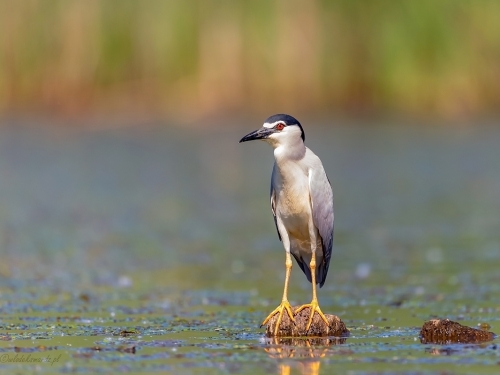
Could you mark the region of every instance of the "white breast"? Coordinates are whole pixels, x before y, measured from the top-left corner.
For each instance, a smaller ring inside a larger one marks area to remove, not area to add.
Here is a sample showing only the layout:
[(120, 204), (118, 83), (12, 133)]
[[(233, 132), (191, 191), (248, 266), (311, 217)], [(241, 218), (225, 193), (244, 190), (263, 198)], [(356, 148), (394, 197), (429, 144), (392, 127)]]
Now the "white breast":
[(307, 171), (304, 171), (297, 163), (292, 162), (276, 167), (273, 179), (276, 195), (276, 214), (280, 217), (290, 236), (291, 237), (298, 240), (309, 240), (308, 221), (310, 216), (311, 210)]

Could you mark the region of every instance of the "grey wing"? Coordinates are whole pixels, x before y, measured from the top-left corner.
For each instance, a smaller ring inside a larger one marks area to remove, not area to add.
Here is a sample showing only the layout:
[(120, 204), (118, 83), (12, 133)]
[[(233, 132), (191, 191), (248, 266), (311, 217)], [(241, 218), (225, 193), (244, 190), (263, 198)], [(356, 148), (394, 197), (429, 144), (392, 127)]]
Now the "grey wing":
[[(281, 242), (281, 235), (280, 235), (277, 223), (276, 212), (276, 197), (273, 181), (275, 179), (271, 178), (270, 194), (271, 208), (273, 215), (274, 220), (276, 228), (280, 240)], [(275, 165), (273, 168), (273, 174), (274, 176), (275, 169)]]
[(323, 260), (317, 269), (317, 281), (321, 288), (325, 282), (328, 271), (332, 251), (333, 243), (334, 217), (333, 202), (333, 195), (330, 183), (323, 168), (316, 168), (315, 170), (311, 169), (309, 173), (309, 183), (311, 204), (312, 208), (313, 222), (317, 229), (322, 240)]

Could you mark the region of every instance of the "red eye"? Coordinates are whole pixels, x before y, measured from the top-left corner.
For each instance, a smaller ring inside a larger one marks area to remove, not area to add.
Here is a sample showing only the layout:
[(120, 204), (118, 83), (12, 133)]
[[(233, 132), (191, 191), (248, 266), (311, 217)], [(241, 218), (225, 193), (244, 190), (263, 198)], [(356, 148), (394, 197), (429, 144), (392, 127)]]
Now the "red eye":
[(275, 128), (276, 129), (281, 131), (285, 127), (284, 124), (280, 123), (276, 125)]

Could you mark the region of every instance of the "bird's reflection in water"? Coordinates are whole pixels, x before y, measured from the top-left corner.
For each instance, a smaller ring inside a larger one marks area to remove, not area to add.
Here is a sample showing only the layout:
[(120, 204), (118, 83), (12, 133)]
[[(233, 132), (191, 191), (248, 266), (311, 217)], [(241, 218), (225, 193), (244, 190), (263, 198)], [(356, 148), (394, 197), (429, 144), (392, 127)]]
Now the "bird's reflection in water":
[(329, 346), (346, 343), (346, 338), (327, 338), (323, 337), (315, 338), (289, 338), (273, 337), (271, 338), (266, 338), (266, 342), (267, 346), (265, 350), (271, 358), (283, 360), (292, 359), (297, 361), (280, 361), (278, 368), (278, 375), (291, 375), (291, 367), (299, 369), (302, 375), (319, 375), (320, 371), (320, 359), (326, 356), (328, 352)]

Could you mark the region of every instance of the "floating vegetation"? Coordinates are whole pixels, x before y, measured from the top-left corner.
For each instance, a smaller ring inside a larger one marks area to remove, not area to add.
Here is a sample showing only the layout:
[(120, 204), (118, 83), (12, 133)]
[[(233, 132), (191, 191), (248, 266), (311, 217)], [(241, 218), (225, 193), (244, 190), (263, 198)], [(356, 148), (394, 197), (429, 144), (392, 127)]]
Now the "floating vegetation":
[(467, 344), (474, 343), (479, 343), (493, 340), (497, 336), (493, 333), (485, 330), (477, 329), (461, 325), (462, 324), (446, 319), (434, 319), (424, 323), (420, 332), (421, 343), (451, 344), (449, 343), (463, 343)]

